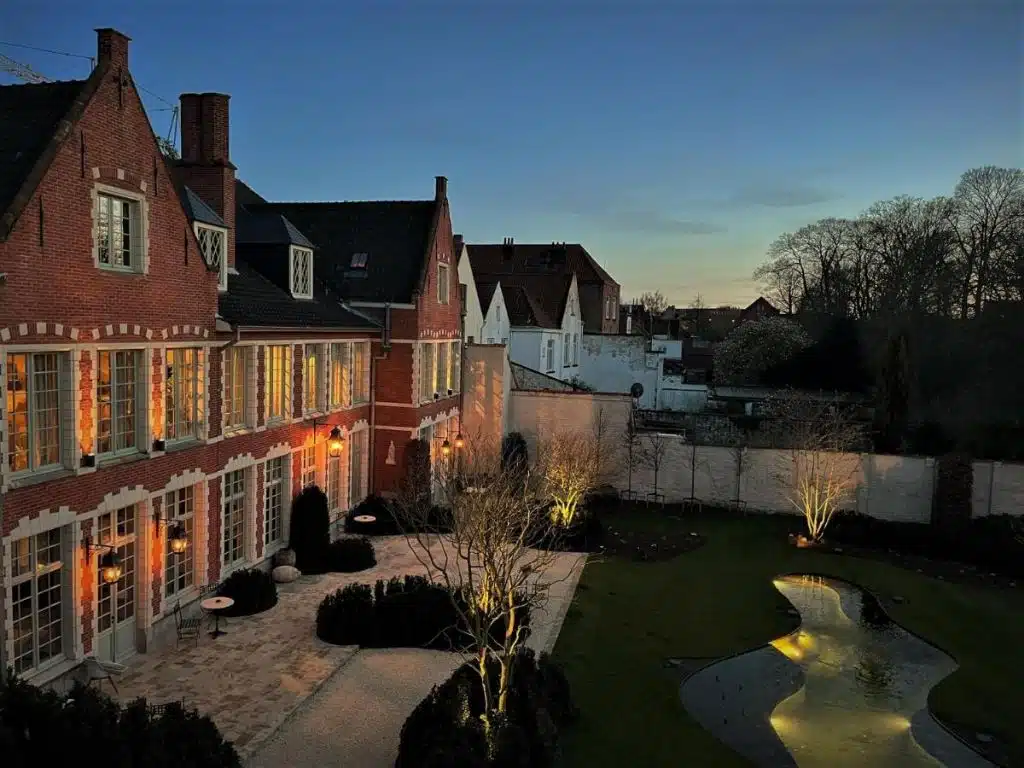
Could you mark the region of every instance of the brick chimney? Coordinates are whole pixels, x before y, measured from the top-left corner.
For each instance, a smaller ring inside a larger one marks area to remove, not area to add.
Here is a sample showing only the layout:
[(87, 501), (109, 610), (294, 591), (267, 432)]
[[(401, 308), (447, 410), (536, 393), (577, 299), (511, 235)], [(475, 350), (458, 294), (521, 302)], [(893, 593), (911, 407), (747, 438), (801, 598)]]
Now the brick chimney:
[(182, 156), (177, 168), (182, 182), (188, 186), (208, 205), (221, 216), (229, 230), (228, 245), (228, 267), (234, 267), (235, 247), (234, 231), (235, 219), (235, 166), (230, 162), (229, 147), (229, 95), (217, 93), (189, 93), (180, 95), (181, 142)]
[(443, 176), (437, 176), (435, 179), (435, 201), (440, 202), (447, 199), (447, 178)]
[(102, 65), (108, 62), (114, 66), (121, 66), (126, 68), (128, 64), (128, 53), (130, 38), (115, 29), (109, 28), (96, 28), (98, 43), (97, 64)]

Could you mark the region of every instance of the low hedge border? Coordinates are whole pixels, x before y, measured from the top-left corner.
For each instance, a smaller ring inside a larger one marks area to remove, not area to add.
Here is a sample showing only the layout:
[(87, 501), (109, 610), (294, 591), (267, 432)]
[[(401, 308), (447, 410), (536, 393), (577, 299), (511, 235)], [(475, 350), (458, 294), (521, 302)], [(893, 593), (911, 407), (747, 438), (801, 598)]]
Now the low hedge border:
[(233, 599), (234, 603), (231, 607), (220, 611), (220, 615), (226, 617), (236, 617), (249, 616), (268, 610), (276, 605), (278, 601), (277, 587), (271, 574), (258, 568), (246, 568), (232, 573), (217, 587), (217, 595)]

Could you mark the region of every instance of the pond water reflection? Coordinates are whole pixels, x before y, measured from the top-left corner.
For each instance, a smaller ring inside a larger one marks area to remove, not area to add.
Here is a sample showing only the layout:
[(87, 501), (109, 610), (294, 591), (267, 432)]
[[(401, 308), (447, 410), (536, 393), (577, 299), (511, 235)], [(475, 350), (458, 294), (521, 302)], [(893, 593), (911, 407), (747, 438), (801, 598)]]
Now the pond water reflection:
[(759, 765), (815, 767), (862, 766), (913, 768), (943, 766), (972, 768), (991, 765), (935, 723), (927, 711), (927, 697), (931, 688), (956, 669), (956, 662), (942, 652), (891, 622), (872, 596), (849, 584), (813, 576), (784, 576), (773, 582), (801, 614), (801, 628), (766, 647), (707, 666), (684, 682), (680, 693), (689, 712), (716, 736)]

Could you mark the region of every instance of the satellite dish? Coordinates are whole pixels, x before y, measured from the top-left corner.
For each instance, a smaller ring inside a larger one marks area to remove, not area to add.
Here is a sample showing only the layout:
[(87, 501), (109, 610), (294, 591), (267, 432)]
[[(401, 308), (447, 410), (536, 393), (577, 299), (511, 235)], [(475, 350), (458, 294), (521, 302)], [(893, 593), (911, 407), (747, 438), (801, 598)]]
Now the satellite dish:
[(643, 385), (638, 381), (631, 386), (630, 393), (633, 399), (638, 399), (643, 396), (644, 390)]

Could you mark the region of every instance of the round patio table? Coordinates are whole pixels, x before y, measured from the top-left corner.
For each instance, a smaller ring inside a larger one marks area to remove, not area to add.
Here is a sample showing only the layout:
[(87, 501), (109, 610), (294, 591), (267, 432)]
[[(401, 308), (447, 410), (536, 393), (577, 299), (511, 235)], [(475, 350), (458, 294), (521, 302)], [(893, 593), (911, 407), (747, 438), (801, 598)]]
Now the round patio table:
[(365, 524), (375, 523), (377, 520), (376, 516), (367, 514), (363, 514), (353, 517), (354, 521), (358, 523)]
[(219, 630), (219, 621), (220, 611), (227, 609), (234, 605), (234, 599), (220, 596), (206, 599), (200, 603), (201, 608), (215, 616), (215, 629), (209, 633), (212, 639), (228, 633)]

